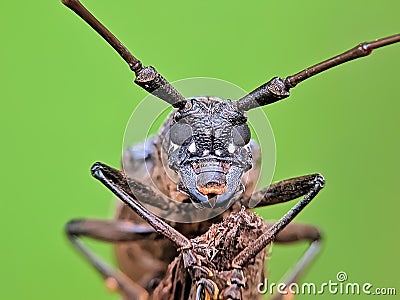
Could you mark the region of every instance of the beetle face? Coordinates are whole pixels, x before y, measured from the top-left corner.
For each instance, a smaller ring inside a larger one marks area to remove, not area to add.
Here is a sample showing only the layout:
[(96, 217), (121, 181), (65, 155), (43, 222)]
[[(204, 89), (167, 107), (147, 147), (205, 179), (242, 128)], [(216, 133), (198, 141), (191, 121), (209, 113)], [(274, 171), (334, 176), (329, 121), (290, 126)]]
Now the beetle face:
[(174, 115), (170, 125), (168, 147), (168, 156), (170, 168), (179, 174), (182, 182), (178, 185), (181, 191), (189, 195), (193, 203), (205, 206), (225, 206), (233, 196), (242, 189), (240, 180), (244, 172), (252, 168), (252, 158), (249, 144), (250, 140), (250, 130), (246, 123), (247, 119), (244, 113), (238, 110), (233, 101), (211, 97), (200, 97), (187, 100), (185, 107), (178, 110)]

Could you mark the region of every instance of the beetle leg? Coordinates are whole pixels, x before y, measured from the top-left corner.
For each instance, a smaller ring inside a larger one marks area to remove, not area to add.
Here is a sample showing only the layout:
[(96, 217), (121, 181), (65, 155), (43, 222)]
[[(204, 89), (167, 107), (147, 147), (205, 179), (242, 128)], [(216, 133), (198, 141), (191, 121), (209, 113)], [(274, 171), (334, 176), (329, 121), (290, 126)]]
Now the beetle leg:
[(234, 266), (232, 273), (229, 279), (230, 282), (228, 287), (225, 289), (224, 293), (224, 297), (227, 299), (238, 300), (242, 300), (242, 290), (245, 286), (246, 281), (245, 278), (242, 268), (239, 266)]
[(81, 236), (87, 237), (110, 243), (118, 242), (133, 241), (144, 239), (155, 239), (163, 237), (156, 232), (150, 225), (141, 225), (135, 224), (129, 221), (113, 220), (82, 219), (75, 219), (68, 222), (66, 226), (66, 231), (68, 235)]
[(216, 283), (209, 279), (204, 278), (200, 278), (196, 283), (197, 285), (196, 296), (196, 300), (216, 300), (218, 296), (219, 292), (219, 290), (216, 284)]
[(267, 206), (285, 202), (290, 201), (305, 195), (314, 187), (315, 183), (315, 178), (320, 175), (316, 174), (310, 174), (280, 181), (272, 184), (260, 190), (256, 191), (252, 194), (251, 198), (247, 203), (243, 203), (246, 207), (251, 208), (255, 208)]
[[(318, 253), (320, 249), (321, 243), (321, 234), (318, 228), (314, 226), (310, 225), (302, 224), (290, 224), (286, 227), (279, 233), (273, 243), (291, 243), (303, 241), (307, 241), (311, 243), (306, 251), (296, 264), (281, 281), (281, 282), (285, 284), (286, 288), (291, 284), (297, 282), (305, 269), (308, 267)], [(278, 293), (270, 300), (280, 300), (291, 295), (290, 290), (288, 290), (286, 295)]]
[(94, 177), (100, 181), (120, 199), (159, 233), (173, 242), (178, 249), (191, 249), (192, 247), (191, 241), (171, 226), (153, 214), (138, 202), (136, 195), (145, 197), (149, 197), (149, 193), (155, 194), (148, 186), (144, 185), (139, 182), (132, 179), (130, 181), (135, 184), (136, 190), (134, 196), (128, 184), (128, 180), (123, 173), (104, 164), (97, 162), (92, 166), (91, 170)]
[(72, 244), (89, 262), (100, 274), (104, 278), (107, 287), (111, 290), (118, 291), (123, 295), (125, 299), (134, 299), (145, 300), (149, 298), (148, 292), (143, 288), (132, 280), (122, 272), (113, 268), (108, 265), (98, 257), (88, 248), (84, 244), (80, 239), (81, 236), (89, 237), (100, 240), (110, 242), (115, 242), (134, 241), (139, 239), (143, 239), (151, 237), (156, 238), (158, 234), (149, 226), (137, 225), (126, 221), (110, 220), (78, 219), (68, 222), (66, 226), (66, 232), (68, 237)]
[[(313, 186), (305, 196), (295, 205), (278, 221), (266, 232), (249, 245), (236, 256), (231, 264), (235, 267), (241, 267), (245, 265), (248, 260), (254, 257), (263, 249), (275, 239), (279, 232), (280, 232), (302, 211), (307, 204), (311, 202), (318, 193), (323, 187), (325, 182), (324, 178), (318, 174), (314, 176), (313, 182)], [(290, 184), (286, 188), (294, 188)]]

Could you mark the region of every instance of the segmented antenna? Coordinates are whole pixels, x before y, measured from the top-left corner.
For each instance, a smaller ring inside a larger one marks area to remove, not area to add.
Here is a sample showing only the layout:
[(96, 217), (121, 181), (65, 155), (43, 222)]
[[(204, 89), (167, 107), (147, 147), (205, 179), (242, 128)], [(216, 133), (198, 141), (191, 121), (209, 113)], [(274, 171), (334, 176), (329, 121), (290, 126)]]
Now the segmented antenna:
[(98, 33), (106, 40), (127, 63), (131, 70), (136, 74), (136, 79), (133, 81), (148, 92), (163, 100), (177, 108), (185, 105), (186, 101), (184, 97), (162, 76), (156, 71), (156, 69), (150, 66), (144, 67), (141, 62), (99, 21), (84, 7), (80, 1), (76, 0), (62, 0), (62, 3), (72, 10), (78, 15)]

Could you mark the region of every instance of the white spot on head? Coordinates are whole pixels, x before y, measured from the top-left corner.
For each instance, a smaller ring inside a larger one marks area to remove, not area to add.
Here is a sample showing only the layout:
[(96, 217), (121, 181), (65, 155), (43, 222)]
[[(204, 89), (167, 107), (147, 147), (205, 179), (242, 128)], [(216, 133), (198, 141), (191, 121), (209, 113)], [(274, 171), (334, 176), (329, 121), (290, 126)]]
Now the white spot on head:
[(233, 153), (234, 153), (236, 149), (234, 145), (233, 144), (229, 144), (228, 148), (228, 152), (232, 154)]
[(180, 146), (172, 142), (169, 143), (171, 144), (173, 149), (171, 150), (176, 151), (179, 147)]
[(204, 156), (208, 155), (210, 151), (206, 149), (206, 150), (203, 151), (203, 156)]
[(195, 153), (196, 151), (196, 146), (194, 142), (192, 142), (189, 147), (188, 150), (190, 153)]
[(215, 153), (218, 157), (219, 156), (222, 154), (221, 150), (216, 150)]

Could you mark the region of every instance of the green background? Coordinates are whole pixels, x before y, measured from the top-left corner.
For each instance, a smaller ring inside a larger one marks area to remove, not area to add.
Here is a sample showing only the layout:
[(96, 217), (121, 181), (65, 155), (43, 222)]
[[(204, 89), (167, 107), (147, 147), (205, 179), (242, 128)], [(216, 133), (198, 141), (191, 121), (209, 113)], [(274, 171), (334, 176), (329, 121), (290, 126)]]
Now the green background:
[[(119, 166), (124, 129), (134, 106), (147, 94), (132, 83), (133, 76), (118, 56), (94, 32), (58, 1), (2, 1), (0, 5), (2, 34), (1, 49), (1, 191), (1, 299), (118, 299), (116, 295), (108, 294), (98, 276), (73, 250), (64, 237), (63, 226), (70, 219), (78, 217), (111, 218), (114, 204), (111, 194), (90, 177), (89, 168), (94, 161), (99, 160), (114, 166)], [(294, 89), (290, 99), (265, 108), (275, 134), (277, 146), (277, 162), (274, 180), (320, 171), (327, 179), (326, 187), (312, 204), (297, 218), (301, 221), (316, 224), (324, 231), (325, 239), (323, 251), (303, 281), (320, 283), (335, 280), (337, 271), (346, 271), (351, 282), (370, 282), (376, 287), (395, 287), (400, 294), (399, 223), (399, 112), (400, 44), (377, 50), (372, 56), (347, 64), (311, 79)], [(147, 65), (154, 65), (169, 81), (200, 76), (220, 78), (232, 82), (249, 91), (274, 76), (286, 76), (347, 49), (358, 43), (400, 32), (400, 1), (237, 1), (88, 1), (84, 3)], [(274, 247), (270, 264), (271, 277), (277, 280), (305, 249), (304, 244), (298, 246)], [(293, 203), (259, 210), (268, 219), (278, 219)], [(98, 251), (106, 256), (111, 255), (108, 247), (95, 244)]]

